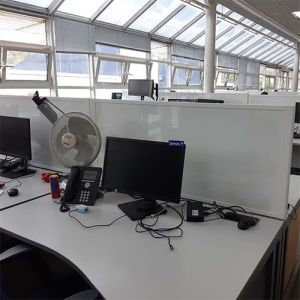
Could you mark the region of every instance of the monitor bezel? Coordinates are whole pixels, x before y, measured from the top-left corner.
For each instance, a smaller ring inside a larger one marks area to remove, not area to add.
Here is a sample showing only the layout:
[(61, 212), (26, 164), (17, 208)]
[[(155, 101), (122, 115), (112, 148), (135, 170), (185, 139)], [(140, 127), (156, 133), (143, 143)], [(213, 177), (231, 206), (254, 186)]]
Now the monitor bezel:
[(180, 178), (178, 178), (179, 183), (178, 181), (179, 186), (178, 191), (180, 191), (178, 195), (176, 195), (176, 197), (163, 196), (156, 194), (152, 194), (146, 193), (136, 190), (119, 189), (116, 187), (109, 186), (105, 185), (105, 181), (107, 166), (107, 151), (108, 145), (110, 140), (119, 140), (139, 142), (146, 143), (151, 143), (168, 144), (168, 142), (155, 141), (139, 139), (124, 138), (108, 136), (106, 139), (105, 151), (103, 167), (102, 182), (101, 187), (105, 189), (109, 189), (116, 190), (121, 193), (130, 194), (137, 194), (142, 197), (146, 199), (152, 199), (153, 201), (157, 200), (166, 201), (174, 203), (180, 203), (181, 199), (181, 193), (183, 177), (184, 170), (184, 166), (185, 152), (186, 148), (185, 145), (180, 146), (182, 150), (181, 153), (180, 159), (179, 161), (181, 170)]
[(1, 147), (0, 150), (0, 154), (16, 158), (20, 158), (28, 161), (32, 159), (32, 155), (31, 140), (31, 131), (30, 122), (30, 118), (15, 117), (9, 116), (0, 115), (0, 118), (20, 119), (22, 119), (26, 121), (26, 126), (28, 133), (29, 145), (30, 147), (29, 156), (21, 155), (15, 153), (9, 152), (1, 151)]

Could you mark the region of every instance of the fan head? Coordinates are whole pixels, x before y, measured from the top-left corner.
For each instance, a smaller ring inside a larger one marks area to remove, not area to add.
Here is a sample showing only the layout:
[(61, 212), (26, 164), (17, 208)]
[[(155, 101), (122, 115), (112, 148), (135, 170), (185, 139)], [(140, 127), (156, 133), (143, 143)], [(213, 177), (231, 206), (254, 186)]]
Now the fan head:
[(86, 166), (91, 164), (95, 160), (99, 153), (101, 146), (101, 136), (98, 128), (94, 122), (87, 116), (81, 113), (76, 112), (72, 112), (64, 115), (55, 122), (50, 133), (50, 147), (52, 152), (58, 161), (60, 161), (63, 165), (68, 167), (75, 166)]

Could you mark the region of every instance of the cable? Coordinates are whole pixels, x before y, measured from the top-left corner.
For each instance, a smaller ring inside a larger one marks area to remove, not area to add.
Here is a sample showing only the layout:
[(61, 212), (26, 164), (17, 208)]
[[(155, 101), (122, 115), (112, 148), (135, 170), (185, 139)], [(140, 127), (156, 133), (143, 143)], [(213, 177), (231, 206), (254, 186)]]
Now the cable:
[[(160, 204), (166, 206), (170, 208), (176, 212), (180, 217), (180, 223), (177, 225), (173, 227), (167, 228), (157, 228), (153, 227), (157, 224), (159, 217), (159, 215), (155, 216), (156, 220), (152, 224), (148, 224), (144, 222), (145, 218), (141, 220), (138, 220), (136, 225), (135, 230), (138, 233), (143, 233), (147, 232), (154, 238), (163, 238), (167, 239), (170, 250), (174, 250), (174, 246), (171, 242), (171, 238), (178, 238), (182, 236), (183, 236), (183, 231), (181, 227), (184, 221), (183, 216), (176, 208), (165, 203), (164, 204)], [(167, 234), (167, 232), (172, 232), (177, 230), (178, 234)]]
[(82, 226), (84, 226), (82, 227), (89, 229), (87, 228), (103, 227), (108, 227), (110, 226), (120, 219), (126, 216), (125, 214), (114, 220), (110, 223), (106, 224), (87, 225), (83, 224), (82, 222), (72, 215), (70, 214), (73, 212), (77, 211), (77, 209), (72, 209), (74, 210), (70, 210), (68, 213), (69, 216), (74, 219)]

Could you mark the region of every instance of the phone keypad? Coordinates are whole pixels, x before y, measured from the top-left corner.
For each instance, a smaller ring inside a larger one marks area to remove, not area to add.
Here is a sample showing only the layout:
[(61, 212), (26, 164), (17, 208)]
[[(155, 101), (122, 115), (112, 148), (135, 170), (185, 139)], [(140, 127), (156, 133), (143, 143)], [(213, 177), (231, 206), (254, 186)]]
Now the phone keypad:
[(90, 195), (90, 191), (86, 190), (87, 191), (81, 191), (80, 197), (79, 200), (80, 202), (87, 203), (89, 201)]

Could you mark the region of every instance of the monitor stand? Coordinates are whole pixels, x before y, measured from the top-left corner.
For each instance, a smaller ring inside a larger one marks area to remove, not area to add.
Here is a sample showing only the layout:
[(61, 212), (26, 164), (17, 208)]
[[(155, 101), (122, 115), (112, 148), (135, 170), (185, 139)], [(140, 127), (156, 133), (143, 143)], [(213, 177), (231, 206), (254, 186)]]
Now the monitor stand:
[(6, 165), (7, 166), (2, 166), (2, 170), (0, 172), (0, 176), (11, 179), (14, 179), (20, 177), (31, 175), (37, 172), (35, 171), (37, 170), (29, 169), (28, 166), (28, 161), (24, 159), (16, 159), (15, 161), (10, 164)]
[(148, 216), (161, 214), (166, 213), (166, 209), (160, 205), (155, 202), (157, 201), (153, 200), (144, 199), (142, 200), (132, 201), (127, 203), (119, 204), (118, 206), (132, 221), (141, 220), (147, 217)]

